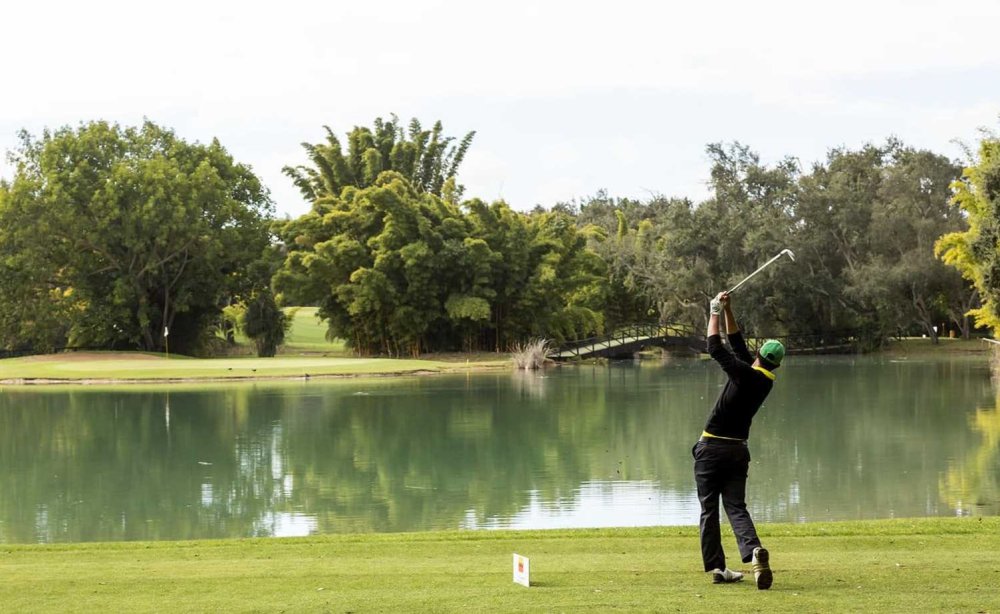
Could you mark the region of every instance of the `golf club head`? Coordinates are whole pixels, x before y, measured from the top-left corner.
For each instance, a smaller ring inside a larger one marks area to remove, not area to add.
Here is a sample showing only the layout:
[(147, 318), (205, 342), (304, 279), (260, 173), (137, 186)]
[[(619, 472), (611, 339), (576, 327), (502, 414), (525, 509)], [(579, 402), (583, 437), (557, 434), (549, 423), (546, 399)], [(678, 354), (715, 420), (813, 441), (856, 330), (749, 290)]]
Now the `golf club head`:
[(795, 260), (794, 253), (789, 249), (784, 249), (782, 253), (786, 254), (794, 263)]

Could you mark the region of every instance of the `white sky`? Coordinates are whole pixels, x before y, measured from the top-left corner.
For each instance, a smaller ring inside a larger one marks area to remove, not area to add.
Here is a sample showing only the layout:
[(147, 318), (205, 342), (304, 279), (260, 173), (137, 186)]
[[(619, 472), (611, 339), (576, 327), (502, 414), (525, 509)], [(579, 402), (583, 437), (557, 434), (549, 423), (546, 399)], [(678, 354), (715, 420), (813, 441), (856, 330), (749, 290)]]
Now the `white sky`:
[[(395, 112), (404, 122), (415, 116), (428, 126), (439, 118), (450, 136), (478, 132), (460, 175), (468, 196), (506, 200), (519, 210), (583, 197), (603, 188), (617, 196), (647, 197), (650, 193), (704, 198), (709, 170), (705, 144), (738, 139), (759, 152), (767, 163), (792, 154), (807, 167), (835, 146), (857, 147), (892, 136), (958, 159), (962, 152), (953, 139), (975, 142), (980, 127), (997, 127), (1000, 114), (1000, 46), (995, 43), (1000, 1), (846, 0), (817, 7), (801, 0), (715, 1), (437, 1), (294, 1), (53, 2), (0, 0), (0, 151), (14, 148), (19, 128), (32, 132), (98, 118), (132, 125), (147, 117), (193, 142), (218, 138), (238, 161), (250, 164), (271, 190), (279, 213), (295, 216), (309, 210), (280, 167), (306, 162), (299, 143), (322, 141), (324, 123), (340, 134)], [(0, 176), (10, 178), (12, 170), (3, 161)]]

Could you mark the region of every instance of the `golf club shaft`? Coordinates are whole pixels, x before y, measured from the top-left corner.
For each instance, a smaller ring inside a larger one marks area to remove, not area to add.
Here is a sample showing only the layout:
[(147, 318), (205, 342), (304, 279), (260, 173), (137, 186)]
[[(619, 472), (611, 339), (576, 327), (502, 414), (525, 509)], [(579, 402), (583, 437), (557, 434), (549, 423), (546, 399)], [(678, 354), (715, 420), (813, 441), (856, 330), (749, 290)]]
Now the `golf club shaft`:
[(753, 272), (728, 291), (730, 294), (736, 290), (758, 273), (781, 257), (784, 252), (782, 252), (766, 262)]

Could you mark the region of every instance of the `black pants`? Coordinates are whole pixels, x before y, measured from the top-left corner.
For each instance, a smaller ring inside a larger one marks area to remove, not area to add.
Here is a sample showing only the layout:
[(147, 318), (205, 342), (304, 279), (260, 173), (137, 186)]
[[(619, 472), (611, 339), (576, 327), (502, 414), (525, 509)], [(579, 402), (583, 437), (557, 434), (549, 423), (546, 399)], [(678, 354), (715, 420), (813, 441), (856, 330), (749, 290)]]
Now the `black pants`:
[(719, 509), (720, 496), (736, 538), (742, 561), (746, 563), (751, 561), (754, 548), (762, 546), (745, 503), (746, 483), (750, 459), (749, 450), (745, 443), (725, 440), (709, 440), (696, 443), (692, 451), (695, 461), (695, 475), (699, 500), (701, 505), (700, 528), (701, 549), (705, 571), (726, 568), (725, 556), (721, 541)]

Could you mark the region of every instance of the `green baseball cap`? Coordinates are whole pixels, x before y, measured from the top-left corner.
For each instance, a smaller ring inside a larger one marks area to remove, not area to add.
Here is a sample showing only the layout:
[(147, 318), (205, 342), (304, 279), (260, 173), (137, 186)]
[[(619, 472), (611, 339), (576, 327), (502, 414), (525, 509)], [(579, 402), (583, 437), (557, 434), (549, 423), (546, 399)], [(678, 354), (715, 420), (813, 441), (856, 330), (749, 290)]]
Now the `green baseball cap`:
[(785, 354), (785, 349), (783, 345), (779, 340), (769, 339), (761, 346), (758, 352), (759, 356), (768, 362), (776, 366), (780, 365)]

